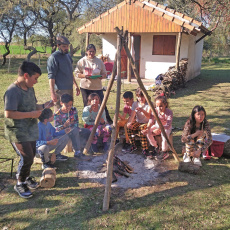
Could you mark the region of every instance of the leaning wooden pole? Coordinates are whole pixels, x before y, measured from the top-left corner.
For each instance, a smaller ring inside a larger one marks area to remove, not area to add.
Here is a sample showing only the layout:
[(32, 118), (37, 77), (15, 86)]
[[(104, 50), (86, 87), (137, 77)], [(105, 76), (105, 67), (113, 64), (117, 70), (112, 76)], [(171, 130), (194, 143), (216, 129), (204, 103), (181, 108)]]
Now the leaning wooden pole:
[(103, 100), (101, 105), (97, 116), (95, 120), (94, 126), (92, 130), (90, 135), (83, 152), (84, 154), (88, 154), (89, 149), (91, 145), (93, 139), (97, 128), (100, 121), (101, 117), (106, 105), (111, 89), (113, 85), (116, 74), (117, 68), (117, 56), (116, 54), (114, 64), (110, 80), (108, 84), (106, 92)]
[[(153, 112), (156, 119), (158, 123), (162, 133), (166, 140), (169, 147), (172, 152), (174, 157), (177, 162), (180, 162), (180, 160), (175, 150), (169, 140), (167, 134), (166, 134), (163, 126), (159, 118), (157, 113), (156, 112), (153, 104), (150, 97), (149, 96), (142, 82), (136, 67), (134, 61), (128, 48), (127, 42), (124, 42), (124, 47), (127, 55), (130, 61), (134, 74), (141, 89), (150, 107)], [(119, 28), (116, 27), (115, 29), (118, 33), (120, 32)], [(125, 41), (128, 39), (124, 39)]]
[(121, 48), (122, 42), (121, 37), (118, 33), (117, 38), (117, 84), (116, 103), (116, 107), (115, 114), (113, 122), (112, 136), (111, 141), (110, 148), (108, 156), (107, 165), (107, 174), (105, 190), (103, 204), (103, 211), (107, 211), (109, 208), (110, 199), (111, 189), (112, 180), (113, 164), (114, 149), (115, 145), (116, 137), (116, 132), (118, 117), (119, 112), (120, 108), (120, 104), (121, 84)]
[(177, 44), (176, 55), (176, 70), (179, 71), (179, 67), (180, 55), (181, 42), (182, 36), (182, 27), (180, 32), (179, 32)]

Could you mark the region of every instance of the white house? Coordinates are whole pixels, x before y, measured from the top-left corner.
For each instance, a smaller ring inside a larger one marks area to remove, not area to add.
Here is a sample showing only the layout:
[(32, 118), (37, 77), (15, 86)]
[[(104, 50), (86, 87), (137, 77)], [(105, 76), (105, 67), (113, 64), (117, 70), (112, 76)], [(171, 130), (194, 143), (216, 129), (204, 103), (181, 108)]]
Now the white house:
[[(93, 33), (102, 35), (103, 55), (109, 55), (110, 59), (114, 61), (116, 52), (117, 40), (117, 35), (114, 29), (116, 27), (128, 31), (130, 39), (130, 49), (133, 57), (138, 67), (141, 78), (151, 79), (155, 79), (156, 76), (167, 71), (169, 67), (175, 65), (177, 59), (188, 58), (188, 66), (186, 78), (189, 80), (199, 75), (200, 73), (202, 56), (203, 44), (202, 38), (210, 33), (210, 32), (202, 23), (182, 14), (157, 3), (152, 1), (134, 1), (126, 0), (77, 29), (79, 33), (87, 33), (87, 40), (88, 42), (89, 35)], [(122, 71), (127, 71), (130, 76), (127, 66), (127, 57), (124, 50), (122, 53)]]

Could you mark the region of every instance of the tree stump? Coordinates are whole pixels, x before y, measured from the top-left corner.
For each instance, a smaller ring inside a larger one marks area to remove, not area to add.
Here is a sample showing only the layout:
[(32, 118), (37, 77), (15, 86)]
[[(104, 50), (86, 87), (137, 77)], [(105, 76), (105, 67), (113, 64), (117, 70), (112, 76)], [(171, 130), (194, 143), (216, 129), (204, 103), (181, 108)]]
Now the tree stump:
[(230, 157), (230, 140), (229, 140), (225, 142), (224, 145), (223, 155), (226, 156)]
[(40, 182), (40, 186), (46, 188), (50, 188), (54, 186), (56, 181), (56, 170), (52, 168), (47, 168), (43, 171), (42, 176)]
[(186, 172), (192, 174), (201, 174), (201, 167), (192, 163), (193, 162), (179, 162), (179, 165), (178, 170), (182, 172)]

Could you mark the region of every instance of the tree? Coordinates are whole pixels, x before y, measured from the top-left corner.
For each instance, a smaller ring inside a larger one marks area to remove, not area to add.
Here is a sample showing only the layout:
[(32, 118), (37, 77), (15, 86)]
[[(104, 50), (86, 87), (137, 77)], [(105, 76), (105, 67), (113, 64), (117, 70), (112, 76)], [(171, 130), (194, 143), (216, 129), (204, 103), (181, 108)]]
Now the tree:
[(5, 12), (1, 14), (0, 27), (0, 37), (4, 42), (4, 44), (6, 51), (3, 55), (3, 60), (2, 65), (5, 65), (6, 61), (6, 57), (9, 53), (10, 55), (10, 46), (15, 30), (17, 22), (17, 15), (15, 14), (14, 7), (13, 7), (7, 12), (6, 10)]

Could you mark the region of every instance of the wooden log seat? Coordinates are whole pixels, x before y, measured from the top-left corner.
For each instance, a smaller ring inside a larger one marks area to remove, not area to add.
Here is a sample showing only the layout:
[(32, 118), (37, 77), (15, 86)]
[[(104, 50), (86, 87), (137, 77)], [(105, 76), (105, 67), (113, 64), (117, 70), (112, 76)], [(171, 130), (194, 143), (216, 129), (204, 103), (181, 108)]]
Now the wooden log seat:
[(42, 176), (40, 180), (40, 186), (46, 188), (50, 188), (54, 186), (56, 181), (56, 170), (52, 168), (47, 168), (43, 171)]

